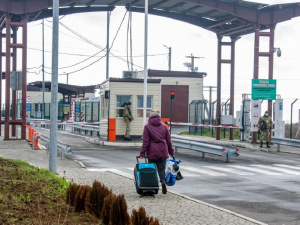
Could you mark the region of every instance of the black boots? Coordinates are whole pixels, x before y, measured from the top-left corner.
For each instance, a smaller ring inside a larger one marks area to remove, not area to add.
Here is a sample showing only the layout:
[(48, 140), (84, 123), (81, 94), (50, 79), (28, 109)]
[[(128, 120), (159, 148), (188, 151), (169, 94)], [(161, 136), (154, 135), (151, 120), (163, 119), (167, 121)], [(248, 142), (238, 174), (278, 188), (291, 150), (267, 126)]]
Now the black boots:
[(165, 194), (167, 193), (167, 189), (166, 184), (163, 180), (162, 185), (162, 193)]
[[(270, 148), (269, 143), (270, 142), (266, 142), (267, 146), (267, 148)], [(263, 142), (260, 142), (260, 146), (262, 149), (263, 146)]]

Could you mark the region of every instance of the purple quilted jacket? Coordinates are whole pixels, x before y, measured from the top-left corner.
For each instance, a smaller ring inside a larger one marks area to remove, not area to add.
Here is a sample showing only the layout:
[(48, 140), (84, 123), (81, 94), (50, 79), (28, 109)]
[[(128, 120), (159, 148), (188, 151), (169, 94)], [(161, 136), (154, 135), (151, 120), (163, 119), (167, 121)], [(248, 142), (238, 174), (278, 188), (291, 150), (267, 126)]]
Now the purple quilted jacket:
[(143, 133), (143, 144), (140, 153), (141, 158), (146, 156), (148, 159), (152, 159), (156, 160), (161, 159), (165, 159), (169, 158), (169, 154), (172, 155), (174, 154), (174, 149), (173, 151), (172, 144), (170, 134), (168, 129), (166, 125), (161, 122), (161, 117), (158, 115), (154, 115), (156, 116), (151, 116), (148, 121), (148, 124), (145, 125)]

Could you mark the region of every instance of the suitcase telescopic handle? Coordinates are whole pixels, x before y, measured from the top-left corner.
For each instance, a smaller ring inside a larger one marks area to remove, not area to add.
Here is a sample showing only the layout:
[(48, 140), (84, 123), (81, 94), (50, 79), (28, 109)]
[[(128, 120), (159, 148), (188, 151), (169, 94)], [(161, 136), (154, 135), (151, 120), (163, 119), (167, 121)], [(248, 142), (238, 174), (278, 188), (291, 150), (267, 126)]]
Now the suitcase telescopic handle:
[[(139, 162), (139, 160), (140, 156), (136, 156), (137, 162), (138, 164)], [(147, 160), (145, 156), (144, 160), (145, 158), (145, 163), (147, 163)]]

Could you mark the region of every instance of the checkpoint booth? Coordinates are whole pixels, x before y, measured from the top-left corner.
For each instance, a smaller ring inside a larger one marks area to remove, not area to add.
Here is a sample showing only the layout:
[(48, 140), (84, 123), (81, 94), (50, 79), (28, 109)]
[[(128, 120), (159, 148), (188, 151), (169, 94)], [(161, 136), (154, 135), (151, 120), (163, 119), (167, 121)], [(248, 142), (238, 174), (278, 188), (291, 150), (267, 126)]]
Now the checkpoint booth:
[[(134, 119), (131, 123), (131, 128), (130, 137), (141, 137), (143, 132), (143, 113), (144, 91), (144, 79), (128, 78), (113, 78), (111, 77), (99, 85), (100, 91), (100, 122), (105, 122), (100, 125), (100, 137), (106, 137), (108, 134), (108, 129), (112, 137), (111, 141), (114, 141), (113, 135), (118, 139), (123, 137), (125, 133), (125, 123), (123, 120), (123, 111), (124, 109), (123, 104), (127, 102), (131, 102), (131, 112)], [(148, 79), (147, 84), (147, 118), (149, 117), (151, 109), (161, 109), (161, 79)]]

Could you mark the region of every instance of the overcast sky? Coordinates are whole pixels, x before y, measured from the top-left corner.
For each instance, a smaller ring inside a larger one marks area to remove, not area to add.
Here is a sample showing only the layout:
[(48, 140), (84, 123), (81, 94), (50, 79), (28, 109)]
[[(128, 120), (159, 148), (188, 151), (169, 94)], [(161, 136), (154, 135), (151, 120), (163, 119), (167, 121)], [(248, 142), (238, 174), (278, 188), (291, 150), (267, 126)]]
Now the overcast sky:
[[(60, 18), (59, 37), (59, 74), (69, 73), (69, 84), (80, 85), (94, 85), (104, 81), (106, 76), (106, 61), (104, 49), (106, 45), (106, 12), (91, 13), (70, 15)], [(179, 71), (188, 71), (182, 63), (191, 61), (186, 56), (192, 55), (204, 58), (195, 60), (195, 66), (199, 68), (198, 72), (207, 72), (208, 76), (204, 78), (204, 86), (216, 86), (217, 68), (217, 39), (215, 34), (193, 25), (161, 17), (149, 15), (148, 69), (168, 70), (168, 50), (164, 45), (172, 48), (172, 70)], [(280, 47), (282, 54), (280, 58), (275, 55), (274, 60), (274, 79), (277, 79), (277, 92), (284, 100), (284, 120), (290, 121), (290, 105), (296, 98), (300, 98), (300, 78), (299, 74), (300, 68), (300, 17), (278, 24), (275, 30), (275, 47)], [(127, 43), (129, 18), (127, 13), (122, 24), (121, 23), (126, 12), (123, 6), (115, 9), (111, 14), (110, 35), (110, 46), (115, 38), (110, 57), (110, 77), (122, 77), (122, 71), (129, 70), (126, 56), (130, 51), (130, 47)], [(251, 93), (251, 80), (253, 76), (254, 42), (254, 33), (243, 37), (236, 42), (235, 93), (235, 111), (239, 110), (243, 93)], [(28, 82), (42, 80), (42, 74), (41, 70), (42, 60), (42, 21), (37, 21), (28, 25), (28, 72)], [(144, 14), (132, 13), (132, 50), (134, 70), (143, 70), (144, 64)], [(51, 55), (52, 33), (52, 20), (48, 18), (45, 22), (45, 63), (46, 69), (45, 80), (51, 80)], [(222, 69), (222, 101), (226, 101), (229, 97), (229, 78), (230, 74), (229, 66), (224, 65)], [(268, 60), (263, 58), (260, 62), (259, 79), (268, 79)], [(300, 107), (300, 100), (294, 104), (293, 122), (298, 121), (298, 111)], [(268, 42), (263, 37), (260, 42), (262, 50), (268, 51)], [(59, 75), (59, 82), (66, 83), (66, 75)], [(266, 100), (262, 106), (262, 110), (267, 109)], [(116, 36), (117, 30), (121, 25), (120, 32)], [(204, 92), (205, 97), (208, 98), (208, 92)], [(82, 38), (74, 34), (80, 34)], [(228, 57), (225, 52), (224, 58)], [(83, 37), (89, 40), (82, 40)], [(279, 1), (271, 1), (275, 3)]]

